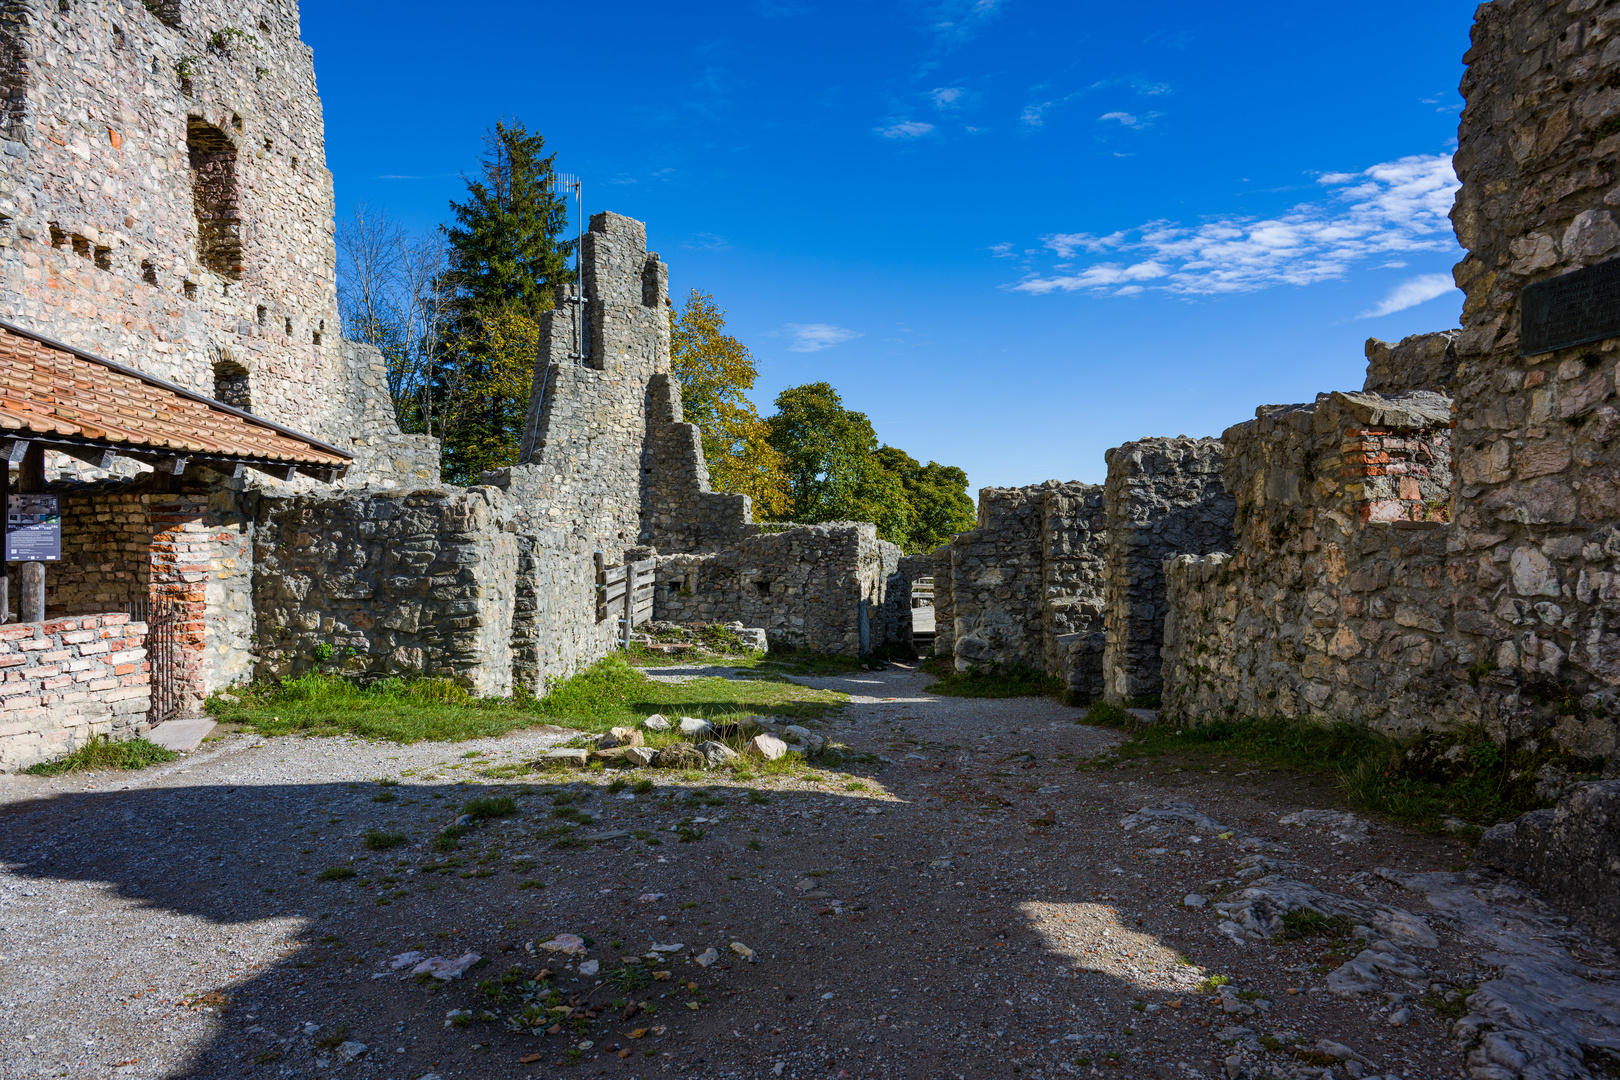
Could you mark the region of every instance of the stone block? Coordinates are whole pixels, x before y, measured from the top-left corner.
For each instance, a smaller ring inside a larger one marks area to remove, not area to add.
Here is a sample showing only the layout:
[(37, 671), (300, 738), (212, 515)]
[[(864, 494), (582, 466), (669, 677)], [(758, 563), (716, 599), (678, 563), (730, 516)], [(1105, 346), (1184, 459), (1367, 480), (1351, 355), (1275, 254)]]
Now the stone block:
[(743, 755), (767, 761), (777, 760), (787, 753), (788, 747), (786, 742), (772, 734), (761, 734), (755, 736), (748, 741), (744, 748)]

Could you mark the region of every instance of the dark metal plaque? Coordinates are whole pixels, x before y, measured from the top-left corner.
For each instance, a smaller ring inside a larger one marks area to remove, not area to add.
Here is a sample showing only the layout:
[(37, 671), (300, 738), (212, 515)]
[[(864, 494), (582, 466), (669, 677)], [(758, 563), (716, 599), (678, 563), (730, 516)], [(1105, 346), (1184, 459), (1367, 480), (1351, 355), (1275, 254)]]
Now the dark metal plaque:
[(60, 499), (56, 494), (11, 494), (9, 498), (7, 529), (5, 539), (5, 560), (10, 561), (56, 561), (60, 560), (61, 532)]
[(1620, 258), (1529, 285), (1521, 293), (1522, 326), (1520, 355), (1529, 356), (1620, 336)]

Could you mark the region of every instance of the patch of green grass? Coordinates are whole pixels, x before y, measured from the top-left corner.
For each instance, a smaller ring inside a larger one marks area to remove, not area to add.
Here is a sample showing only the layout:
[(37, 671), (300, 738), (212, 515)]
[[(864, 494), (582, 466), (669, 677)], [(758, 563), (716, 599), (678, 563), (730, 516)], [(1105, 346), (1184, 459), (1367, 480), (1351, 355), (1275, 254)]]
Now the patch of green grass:
[(825, 654), (789, 645), (775, 645), (769, 654), (754, 661), (754, 668), (762, 673), (779, 672), (803, 676), (822, 676), (842, 674), (862, 670), (863, 665), (870, 667), (869, 663), (858, 658), (841, 654)]
[[(1384, 815), (1400, 823), (1431, 831), (1442, 831), (1447, 816), (1486, 826), (1548, 804), (1534, 794), (1538, 768), (1551, 763), (1575, 779), (1597, 778), (1603, 766), (1601, 759), (1578, 759), (1553, 748), (1501, 748), (1472, 731), (1426, 736), (1422, 744), (1398, 741), (1363, 726), (1342, 722), (1327, 724), (1278, 718), (1219, 721), (1180, 730), (1163, 723), (1138, 730), (1126, 743), (1082, 765), (1094, 767), (1166, 756), (1199, 765), (1218, 759), (1239, 759), (1270, 768), (1334, 776), (1338, 790), (1351, 807)], [(1087, 722), (1112, 724), (1113, 706), (1099, 705), (1087, 713)], [(1446, 757), (1445, 748), (1461, 744), (1466, 750)]]
[(1460, 1019), (1468, 1013), (1467, 998), (1474, 992), (1472, 987), (1465, 986), (1449, 992), (1431, 992), (1419, 1000), (1421, 1004), (1444, 1016), (1454, 1019)]
[(272, 685), (258, 685), (233, 692), (238, 700), (210, 699), (210, 713), (223, 722), (236, 723), (265, 735), (300, 734), (322, 736), (345, 734), (404, 743), (426, 740), (451, 741), (495, 737), (520, 728), (551, 722), (596, 733), (617, 725), (634, 726), (651, 713), (697, 716), (721, 724), (760, 714), (784, 715), (799, 720), (817, 719), (840, 710), (847, 699), (844, 694), (804, 687), (772, 673), (744, 680), (701, 678), (678, 684), (653, 682), (618, 656), (611, 656), (557, 686), (546, 697), (480, 698), (454, 693), (446, 680), (386, 679), (364, 686), (330, 674), (311, 674)]
[(463, 812), (475, 820), (483, 820), (509, 817), (517, 814), (518, 810), (514, 799), (508, 796), (487, 796), (470, 800), (463, 806)]
[(105, 770), (134, 770), (177, 759), (180, 755), (142, 738), (113, 742), (103, 735), (91, 738), (85, 745), (64, 757), (30, 766), (25, 772), (35, 775), (53, 776), (71, 772)]
[(341, 880), (352, 879), (357, 875), (353, 867), (345, 865), (339, 865), (326, 868), (316, 875), (318, 880)]
[(976, 668), (965, 672), (951, 671), (948, 661), (935, 661), (925, 665), (925, 670), (937, 676), (937, 680), (926, 688), (927, 692), (945, 696), (987, 698), (1003, 698), (1027, 696), (1061, 696), (1064, 688), (1061, 680), (1038, 670), (1022, 666), (993, 664), (985, 668)]
[(1218, 974), (1208, 977), (1201, 982), (1199, 989), (1202, 994), (1209, 995), (1216, 993), (1219, 987), (1230, 984), (1231, 980), (1229, 976)]
[(1125, 727), (1128, 719), (1123, 707), (1116, 704), (1098, 701), (1092, 704), (1083, 718), (1076, 722), (1095, 726)]
[(364, 837), (364, 845), (370, 850), (379, 851), (388, 850), (402, 845), (407, 842), (407, 836), (402, 833), (384, 832), (377, 830), (369, 830)]
[(1337, 937), (1348, 937), (1354, 925), (1348, 917), (1341, 915), (1329, 917), (1311, 909), (1302, 907), (1285, 912), (1282, 916), (1286, 937), (1297, 938), (1320, 936)]

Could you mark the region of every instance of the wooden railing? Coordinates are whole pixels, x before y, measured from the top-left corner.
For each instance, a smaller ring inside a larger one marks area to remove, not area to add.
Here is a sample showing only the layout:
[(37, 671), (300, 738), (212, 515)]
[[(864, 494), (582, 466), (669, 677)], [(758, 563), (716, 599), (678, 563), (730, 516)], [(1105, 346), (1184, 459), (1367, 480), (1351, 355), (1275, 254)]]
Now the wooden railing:
[(652, 618), (656, 561), (649, 559), (611, 567), (605, 565), (603, 552), (595, 555), (596, 565), (597, 621), (604, 622), (613, 614), (617, 615), (623, 628), (623, 637), (627, 642), (630, 630)]

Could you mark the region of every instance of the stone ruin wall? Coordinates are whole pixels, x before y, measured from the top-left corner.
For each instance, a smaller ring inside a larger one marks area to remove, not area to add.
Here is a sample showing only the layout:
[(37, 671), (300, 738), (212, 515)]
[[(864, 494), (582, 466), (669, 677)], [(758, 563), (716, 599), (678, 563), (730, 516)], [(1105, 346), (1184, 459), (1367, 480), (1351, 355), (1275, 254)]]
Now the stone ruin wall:
[[(991, 664), (1023, 666), (1060, 676), (1071, 693), (1084, 700), (1096, 696), (1101, 688), (1103, 541), (1105, 528), (1101, 485), (1051, 482), (1020, 488), (983, 488), (978, 495), (978, 527), (925, 556), (909, 556), (900, 566), (895, 590), (905, 589), (908, 610), (910, 582), (928, 575), (934, 579), (935, 655), (952, 657), (959, 671)], [(909, 624), (909, 612), (896, 615), (896, 625)]]
[[(583, 247), (584, 313), (564, 297), (546, 320), (520, 465), (485, 478), (492, 488), (442, 489), (435, 440), (398, 432), (379, 351), (341, 339), (336, 294), (333, 198), (311, 50), (301, 42), (294, 0), (270, 0), (251, 15), (203, 0), (155, 15), (143, 5), (16, 0), (0, 7), (0, 146), (9, 164), (0, 181), (0, 316), (249, 411), (281, 419), (355, 456), (342, 493), (306, 480), (237, 482), (195, 468), (179, 493), (159, 491), (155, 479), (52, 462), (76, 535), (52, 584), (52, 604), (69, 609), (137, 606), (160, 592), (186, 605), (184, 683), (194, 706), (210, 691), (249, 678), (307, 670), (330, 646), (334, 669), (370, 675), (415, 669), (448, 675), (483, 693), (543, 685), (607, 654), (616, 638), (613, 621), (596, 622), (594, 552), (613, 565), (640, 544), (675, 552), (719, 553), (758, 535), (747, 498), (710, 491), (697, 428), (683, 423), (678, 387), (670, 377), (667, 268), (647, 247), (644, 224), (613, 214), (595, 215)], [(794, 570), (822, 590), (815, 601), (785, 600), (777, 621), (805, 620), (797, 635), (830, 648), (858, 648), (899, 632), (887, 589), (898, 555), (846, 525), (842, 536), (817, 548), (844, 562)], [(584, 318), (585, 356), (575, 358), (575, 318)], [(379, 547), (386, 536), (408, 546), (410, 560)], [(358, 583), (385, 564), (386, 578)]]
[(1104, 542), (1107, 523), (1102, 486), (1069, 482), (1042, 485), (1041, 524), (1043, 600), (1042, 609), (1043, 670), (1062, 676), (1069, 694), (1080, 700), (1091, 700), (1102, 693), (1103, 616)]
[(642, 455), (650, 436), (650, 382), (669, 369), (667, 267), (646, 246), (646, 225), (614, 213), (593, 214), (582, 252), (585, 298), (585, 356), (576, 360), (576, 308), (567, 285), (558, 289), (554, 308), (542, 315), (540, 357), (536, 365), (528, 417), (516, 466), (486, 474), (483, 481), (504, 488), (539, 527), (567, 529), (611, 555), (643, 542), (647, 477)]
[(1620, 655), (1620, 416), (1613, 400), (1620, 337), (1530, 356), (1520, 356), (1520, 293), (1530, 283), (1620, 256), (1620, 180), (1614, 165), (1620, 150), (1620, 9), (1590, 0), (1496, 2), (1479, 7), (1465, 77), (1455, 165), (1462, 185), (1451, 217), (1467, 254), (1454, 273), (1467, 296), (1455, 349), (1461, 371), (1456, 385), (1458, 492), (1449, 574), (1456, 586), (1457, 662), (1492, 668), (1481, 680), (1481, 718), (1498, 741), (1551, 732), (1565, 746), (1585, 754), (1615, 755)]
[(1104, 488), (1104, 514), (1107, 525), (1104, 553), (1103, 622), (1106, 634), (1101, 673), (1104, 696), (1117, 703), (1156, 698), (1161, 692), (1161, 650), (1164, 621), (1169, 608), (1162, 565), (1167, 555), (1183, 553), (1203, 554), (1230, 546), (1234, 505), (1222, 482), (1222, 444), (1219, 439), (1149, 438), (1107, 452), (1108, 475)]
[(260, 674), (274, 679), (300, 675), (318, 667), (351, 676), (422, 675), (454, 679), (480, 695), (507, 696), (513, 691), (512, 637), (519, 551), (503, 496), (491, 488), (309, 495), (265, 501), (260, 507), (255, 540), (254, 576)]
[(667, 268), (646, 247), (645, 225), (615, 214), (597, 214), (585, 239), (587, 362), (575, 362), (574, 314), (565, 289), (545, 317), (521, 464), (486, 474), (482, 485), (466, 489), (433, 487), (264, 497), (258, 512), (255, 572), (260, 675), (275, 678), (312, 669), (326, 646), (336, 651), (326, 668), (365, 677), (414, 672), (452, 678), (479, 693), (505, 695), (517, 688), (537, 692), (612, 652), (623, 631), (616, 612), (597, 620), (595, 553), (610, 567), (650, 555), (659, 563), (654, 618), (685, 622), (732, 622), (765, 627), (773, 640), (825, 652), (864, 653), (901, 633), (892, 590), (901, 552), (864, 523), (832, 523), (764, 533), (752, 520), (747, 497), (711, 492), (697, 428), (683, 420), (678, 384), (669, 375)]
[(648, 389), (649, 438), (643, 451), (644, 473), (648, 478), (642, 533), (645, 542), (654, 542), (663, 550), (689, 552), (713, 552), (735, 544), (758, 531), (753, 521), (750, 496), (712, 491), (698, 426), (685, 422), (679, 382), (666, 373), (653, 376)]
[(901, 640), (901, 628), (892, 610), (891, 582), (897, 577), (902, 555), (898, 546), (878, 538), (874, 524), (839, 522), (789, 527), (778, 532), (759, 532), (718, 553), (656, 555), (654, 620), (684, 623), (724, 623), (740, 621), (748, 626), (765, 628), (769, 641), (818, 652), (862, 655), (881, 645)]
[(1435, 392), (1322, 394), (1310, 405), (1261, 407), (1255, 419), (1224, 431), (1224, 485), (1236, 498), (1235, 536), (1229, 553), (1179, 554), (1164, 561), (1168, 603), (1163, 646), (1163, 716), (1177, 723), (1270, 714), (1319, 720), (1353, 720), (1402, 734), (1427, 726), (1460, 726), (1477, 697), (1456, 669), (1447, 647), (1450, 600), (1444, 576), (1451, 473), (1449, 400)]
[(952, 651), (958, 671), (992, 663), (1042, 669), (1045, 651), (1042, 637), (1043, 605), (1041, 488), (986, 488), (979, 490), (976, 529), (954, 536), (950, 545)]
[[(14, 0), (0, 14), (0, 53), (7, 81), (0, 137), (7, 166), (0, 178), (0, 317), (215, 398), (218, 377), (244, 373), (253, 412), (293, 419), (300, 430), (356, 454), (355, 483), (375, 468), (406, 483), (437, 467), (436, 445), (424, 437), (399, 435), (374, 349), (362, 357), (341, 342), (336, 297), (332, 178), (324, 164), (324, 132), (311, 50), (300, 41), (297, 3), (271, 0), (251, 14), (214, 0), (190, 0), (166, 23), (141, 5)], [(184, 81), (175, 69), (187, 57), (193, 70)], [(387, 454), (374, 453), (373, 439), (388, 442)], [(252, 37), (215, 37), (232, 28)]]

